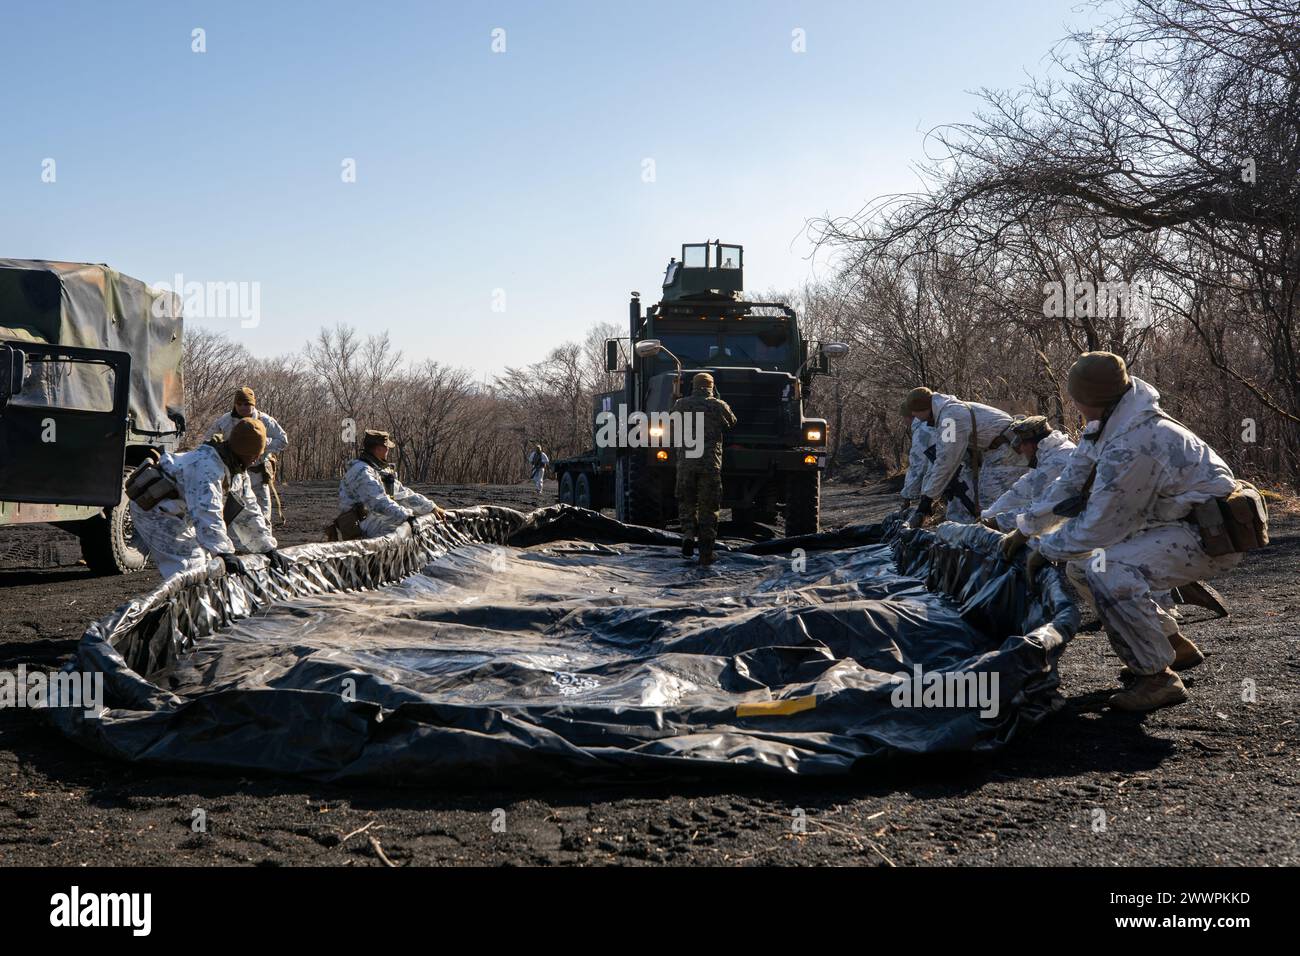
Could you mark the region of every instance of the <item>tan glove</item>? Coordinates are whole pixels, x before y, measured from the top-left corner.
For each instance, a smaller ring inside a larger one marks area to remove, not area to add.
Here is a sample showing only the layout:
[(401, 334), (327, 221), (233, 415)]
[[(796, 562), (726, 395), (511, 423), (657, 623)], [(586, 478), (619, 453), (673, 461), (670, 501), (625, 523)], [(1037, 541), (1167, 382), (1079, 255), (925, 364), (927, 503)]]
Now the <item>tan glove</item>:
[(980, 523), (985, 527), (991, 530), (1001, 532), (1001, 529), (994, 518), (990, 517), (981, 519)]
[(1031, 551), (1026, 560), (1026, 570), (1028, 580), (1032, 583), (1038, 571), (1050, 563), (1039, 551)]
[(998, 545), (998, 549), (1004, 559), (1010, 561), (1025, 545), (1028, 539), (1018, 528), (1003, 535)]

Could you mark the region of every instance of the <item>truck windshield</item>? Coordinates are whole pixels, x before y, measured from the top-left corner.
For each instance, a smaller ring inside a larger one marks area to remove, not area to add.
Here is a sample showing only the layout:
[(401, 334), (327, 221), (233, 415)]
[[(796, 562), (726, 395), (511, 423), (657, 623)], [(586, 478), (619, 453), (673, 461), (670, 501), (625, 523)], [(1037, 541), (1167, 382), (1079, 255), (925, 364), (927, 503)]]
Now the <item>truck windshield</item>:
[[(788, 332), (781, 327), (757, 332), (699, 333), (667, 333), (659, 335), (663, 344), (680, 359), (684, 366), (732, 366), (755, 367), (776, 370), (788, 369), (792, 354)], [(662, 360), (670, 366), (672, 361), (665, 356)]]
[(723, 341), (732, 360), (763, 367), (782, 366), (788, 362), (790, 355), (788, 334), (782, 328), (766, 332), (732, 335), (725, 336)]
[[(671, 333), (661, 335), (660, 338), (664, 346), (675, 355), (685, 365), (697, 365), (706, 364), (710, 357), (710, 349), (717, 345), (717, 335), (689, 333), (691, 334)], [(666, 356), (662, 356), (664, 362), (671, 366), (673, 361)]]

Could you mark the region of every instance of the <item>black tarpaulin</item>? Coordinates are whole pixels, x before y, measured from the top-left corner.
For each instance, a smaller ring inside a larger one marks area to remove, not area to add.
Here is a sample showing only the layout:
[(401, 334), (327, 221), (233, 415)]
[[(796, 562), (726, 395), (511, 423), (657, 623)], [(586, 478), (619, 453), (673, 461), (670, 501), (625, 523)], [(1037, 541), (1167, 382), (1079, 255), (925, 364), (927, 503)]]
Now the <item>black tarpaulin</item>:
[[(319, 779), (414, 783), (456, 778), (499, 782), (532, 775), (741, 772), (817, 775), (844, 773), (864, 761), (892, 754), (995, 750), (1050, 710), (1057, 698), (1055, 662), (1077, 625), (1077, 612), (1050, 567), (1027, 587), (1023, 565), (1002, 562), (990, 545), (998, 536), (978, 526), (943, 525), (935, 532), (868, 526), (723, 552), (710, 570), (681, 559), (676, 535), (634, 527), (566, 505), (524, 514), (503, 508), (471, 508), (423, 520), (420, 535), (287, 549), (298, 565), (289, 577), (227, 577), (219, 566), (183, 574), (89, 627), (70, 668), (104, 673), (107, 711), (93, 718), (70, 706), (49, 711), (63, 731), (97, 750), (134, 762), (304, 774)], [(922, 689), (946, 682), (950, 696), (927, 701)]]

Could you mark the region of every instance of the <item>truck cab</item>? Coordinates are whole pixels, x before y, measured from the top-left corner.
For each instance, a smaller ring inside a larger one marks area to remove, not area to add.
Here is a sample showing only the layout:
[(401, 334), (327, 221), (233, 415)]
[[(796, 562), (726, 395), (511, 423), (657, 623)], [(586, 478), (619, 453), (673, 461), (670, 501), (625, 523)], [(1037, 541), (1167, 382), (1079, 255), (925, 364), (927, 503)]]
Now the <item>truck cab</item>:
[[(714, 375), (716, 395), (730, 405), (738, 422), (724, 437), (722, 506), (731, 508), (734, 519), (774, 521), (783, 513), (787, 536), (815, 532), (819, 527), (820, 474), (824, 468), (828, 438), (826, 421), (804, 417), (803, 408), (815, 375), (829, 370), (829, 358), (845, 349), (837, 344), (815, 349), (803, 338), (796, 313), (785, 304), (747, 301), (743, 295), (744, 247), (716, 241), (684, 244), (665, 270), (660, 301), (644, 310), (636, 292), (629, 303), (629, 338), (607, 342), (607, 368), (624, 373), (624, 390), (599, 396), (597, 415), (612, 413), (617, 402), (627, 416), (638, 412), (650, 417), (670, 411), (676, 399), (690, 393), (693, 375), (704, 370)], [(607, 449), (598, 439), (594, 453), (556, 463), (562, 500), (593, 507), (612, 505), (622, 520), (661, 528), (675, 517), (675, 471), (680, 448), (626, 445)], [(565, 496), (566, 474), (574, 493), (571, 499)], [(576, 494), (580, 484), (587, 495)]]

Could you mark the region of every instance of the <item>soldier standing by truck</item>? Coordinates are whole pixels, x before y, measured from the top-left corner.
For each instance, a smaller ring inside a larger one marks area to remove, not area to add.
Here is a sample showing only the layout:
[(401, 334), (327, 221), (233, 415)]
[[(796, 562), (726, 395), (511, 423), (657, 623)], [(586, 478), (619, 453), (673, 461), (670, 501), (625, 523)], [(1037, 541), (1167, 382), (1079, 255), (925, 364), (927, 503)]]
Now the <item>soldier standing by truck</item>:
[(221, 416), (215, 420), (206, 433), (205, 440), (209, 440), (218, 435), (229, 435), (235, 424), (242, 419), (255, 419), (263, 424), (267, 437), (266, 452), (246, 470), (256, 500), (269, 526), (272, 522), (271, 507), (272, 490), (275, 483), (275, 461), (273, 457), (288, 448), (287, 434), (277, 421), (257, 408), (255, 392), (251, 387), (244, 386), (235, 390), (232, 411)]
[(722, 433), (736, 424), (736, 416), (728, 404), (714, 395), (714, 380), (711, 374), (701, 372), (693, 377), (691, 394), (677, 400), (671, 412), (701, 416), (703, 437), (702, 454), (697, 459), (680, 455), (677, 462), (677, 479), (676, 488), (678, 511), (681, 521), (683, 538), (682, 555), (688, 558), (693, 554), (697, 534), (700, 541), (700, 566), (708, 566), (714, 562), (714, 545), (719, 515), (719, 502), (722, 492)]

